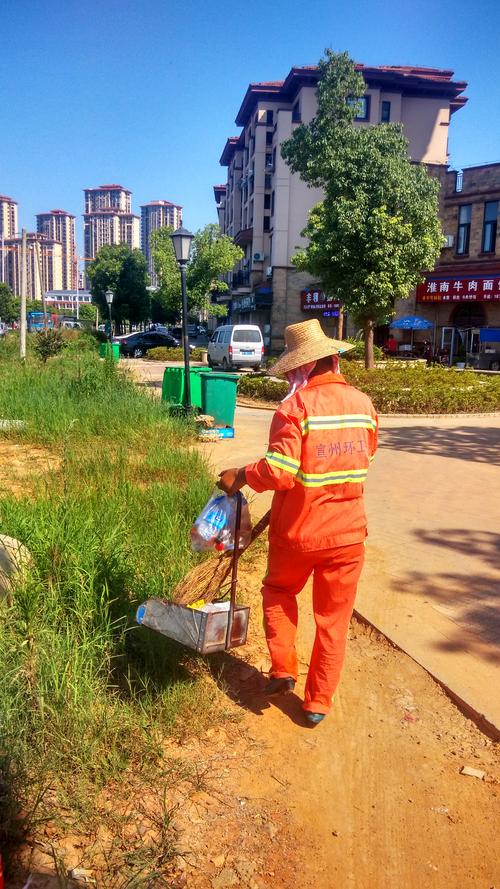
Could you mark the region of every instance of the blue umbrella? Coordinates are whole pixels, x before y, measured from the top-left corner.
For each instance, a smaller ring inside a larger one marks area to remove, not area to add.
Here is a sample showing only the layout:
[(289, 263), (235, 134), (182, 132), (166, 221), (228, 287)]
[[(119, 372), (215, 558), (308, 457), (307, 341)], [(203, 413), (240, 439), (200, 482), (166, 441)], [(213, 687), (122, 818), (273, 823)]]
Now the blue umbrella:
[(389, 327), (404, 330), (419, 330), (432, 329), (435, 325), (426, 319), (418, 316), (405, 316), (392, 322)]

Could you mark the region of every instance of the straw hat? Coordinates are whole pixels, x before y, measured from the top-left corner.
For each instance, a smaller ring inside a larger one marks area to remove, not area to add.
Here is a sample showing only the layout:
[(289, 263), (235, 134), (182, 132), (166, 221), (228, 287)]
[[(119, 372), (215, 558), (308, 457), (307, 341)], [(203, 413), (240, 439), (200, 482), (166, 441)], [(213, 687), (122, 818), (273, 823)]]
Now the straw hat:
[(285, 330), (285, 350), (271, 370), (272, 375), (283, 375), (303, 365), (322, 358), (346, 352), (354, 348), (353, 344), (330, 338), (325, 335), (317, 318), (313, 318), (306, 321), (287, 326)]

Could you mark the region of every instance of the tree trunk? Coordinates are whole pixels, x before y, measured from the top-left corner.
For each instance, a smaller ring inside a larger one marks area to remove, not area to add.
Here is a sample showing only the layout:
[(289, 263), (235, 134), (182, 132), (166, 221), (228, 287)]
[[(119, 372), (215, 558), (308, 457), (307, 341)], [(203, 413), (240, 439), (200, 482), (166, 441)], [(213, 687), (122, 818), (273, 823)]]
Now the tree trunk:
[(344, 319), (344, 315), (343, 306), (340, 306), (339, 311), (338, 321), (337, 328), (337, 337), (340, 341), (343, 337)]
[(364, 328), (365, 350), (365, 369), (373, 369), (375, 365), (374, 360), (374, 323), (372, 319), (365, 321)]

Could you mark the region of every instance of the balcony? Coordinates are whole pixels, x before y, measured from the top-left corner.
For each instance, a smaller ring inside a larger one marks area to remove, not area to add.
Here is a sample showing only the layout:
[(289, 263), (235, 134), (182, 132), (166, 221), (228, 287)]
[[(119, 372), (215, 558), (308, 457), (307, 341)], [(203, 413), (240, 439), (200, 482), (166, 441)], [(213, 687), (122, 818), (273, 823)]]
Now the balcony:
[(250, 274), (248, 270), (242, 270), (233, 274), (231, 289), (233, 290), (250, 289)]
[(241, 247), (252, 243), (253, 237), (253, 227), (244, 229), (240, 229), (234, 238), (235, 244)]

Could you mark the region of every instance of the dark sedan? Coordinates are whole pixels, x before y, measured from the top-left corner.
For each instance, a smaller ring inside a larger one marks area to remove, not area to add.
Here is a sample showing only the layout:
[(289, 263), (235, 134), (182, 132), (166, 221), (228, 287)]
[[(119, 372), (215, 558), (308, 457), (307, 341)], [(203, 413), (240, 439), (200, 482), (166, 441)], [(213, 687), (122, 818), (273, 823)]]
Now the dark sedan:
[(120, 348), (120, 352), (124, 357), (141, 358), (151, 349), (159, 347), (174, 348), (179, 347), (179, 341), (172, 336), (152, 330), (143, 332), (134, 333), (124, 337), (116, 338), (115, 342), (119, 343)]

